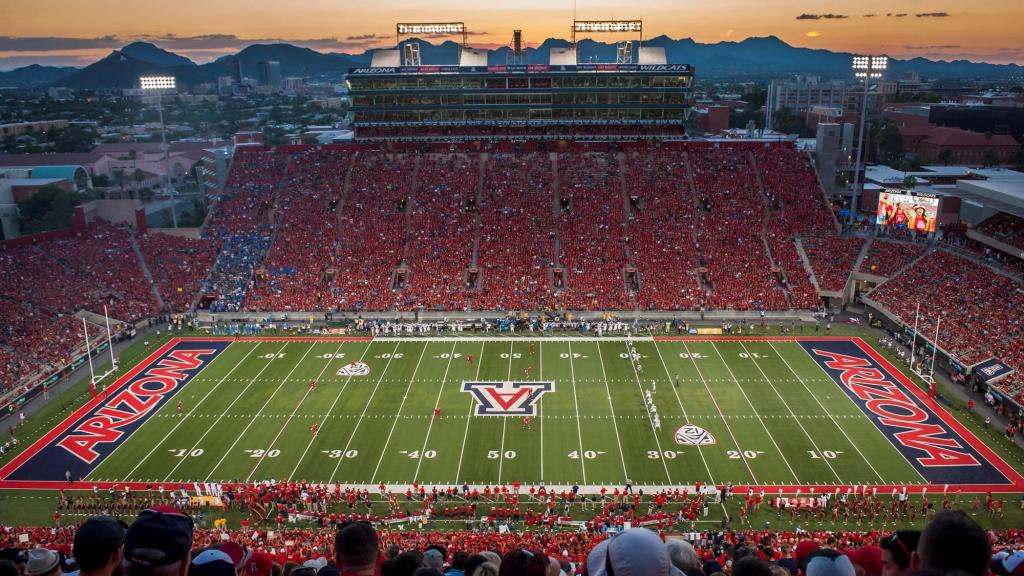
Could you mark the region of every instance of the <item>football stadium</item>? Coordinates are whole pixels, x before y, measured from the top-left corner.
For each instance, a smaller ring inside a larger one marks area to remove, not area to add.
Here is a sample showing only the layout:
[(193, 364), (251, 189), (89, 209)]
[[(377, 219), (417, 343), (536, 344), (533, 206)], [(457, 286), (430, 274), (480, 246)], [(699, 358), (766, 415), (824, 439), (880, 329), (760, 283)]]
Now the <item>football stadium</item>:
[[(151, 229), (143, 215), (92, 203), (76, 206), (69, 228), (0, 241), (0, 376), (6, 431), (0, 453), (0, 548), (30, 576), (49, 576), (51, 557), (88, 557), (89, 538), (120, 531), (99, 515), (125, 520), (123, 570), (140, 575), (139, 538), (171, 565), (193, 549), (190, 573), (211, 574), (222, 560), (230, 573), (267, 576), (292, 562), (291, 573), (419, 574), (436, 559), (456, 575), (498, 558), (502, 574), (753, 574), (793, 563), (793, 575), (829, 576), (811, 569), (819, 546), (845, 551), (864, 575), (891, 576), (925, 566), (927, 525), (945, 529), (1012, 551), (1024, 525), (1024, 454), (1021, 443), (1024, 300), (1020, 273), (1024, 210), (1010, 197), (876, 185), (860, 194), (866, 226), (850, 227), (845, 199), (829, 193), (810, 154), (792, 138), (704, 138), (691, 133), (697, 69), (637, 40), (618, 41), (612, 63), (580, 57), (575, 34), (642, 34), (642, 21), (574, 21), (574, 41), (542, 63), (526, 59), (518, 30), (503, 65), (468, 44), (464, 23), (397, 24), (397, 44), (346, 75), (353, 138), (340, 144), (235, 145), (225, 183), (199, 228)], [(462, 34), (456, 61), (429, 62), (412, 36)], [(345, 547), (370, 549), (369, 571), (346, 570)], [(1012, 574), (1024, 553), (1006, 554), (991, 573)], [(190, 540), (177, 542), (187, 518)]]

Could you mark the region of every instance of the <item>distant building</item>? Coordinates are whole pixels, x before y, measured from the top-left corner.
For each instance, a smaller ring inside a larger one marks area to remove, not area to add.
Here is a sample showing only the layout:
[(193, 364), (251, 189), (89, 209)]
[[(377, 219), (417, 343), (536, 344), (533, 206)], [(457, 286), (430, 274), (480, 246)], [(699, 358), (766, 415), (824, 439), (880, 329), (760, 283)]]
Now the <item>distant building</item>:
[(306, 91), (306, 82), (305, 78), (299, 77), (289, 77), (284, 78), (282, 87), (285, 93), (296, 95), (303, 95)]
[(0, 124), (0, 137), (5, 137), (12, 136), (16, 137), (28, 133), (37, 132), (44, 133), (51, 129), (56, 129), (60, 130), (68, 127), (70, 123), (68, 120), (60, 119), (56, 120), (46, 120)]
[(258, 63), (259, 71), (259, 82), (260, 86), (269, 87), (275, 89), (281, 87), (282, 79), (280, 62), (274, 61), (262, 61)]
[(240, 60), (236, 57), (232, 57), (227, 60), (226, 66), (227, 64), (228, 75), (232, 80), (235, 86), (242, 86), (242, 82), (241, 65)]
[(949, 151), (948, 163), (977, 166), (985, 163), (985, 151), (990, 149), (995, 152), (997, 160), (1000, 164), (1012, 162), (1020, 146), (1014, 138), (1007, 134), (986, 134), (964, 130), (957, 128), (926, 125), (924, 126), (900, 126), (899, 130), (903, 140), (903, 151), (908, 154), (916, 155), (922, 163), (940, 163), (944, 151)]
[(234, 93), (236, 84), (231, 76), (218, 76), (217, 93), (223, 96), (228, 96)]
[(769, 86), (768, 102), (771, 111), (775, 112), (782, 108), (787, 108), (799, 113), (810, 109), (815, 106), (843, 108), (847, 101), (847, 93), (848, 89), (846, 83), (840, 80), (833, 80), (826, 82), (821, 82), (818, 76), (798, 76), (791, 80), (773, 80)]
[(64, 87), (50, 87), (47, 91), (48, 96), (53, 100), (62, 101), (71, 100), (73, 97), (73, 93), (71, 89)]

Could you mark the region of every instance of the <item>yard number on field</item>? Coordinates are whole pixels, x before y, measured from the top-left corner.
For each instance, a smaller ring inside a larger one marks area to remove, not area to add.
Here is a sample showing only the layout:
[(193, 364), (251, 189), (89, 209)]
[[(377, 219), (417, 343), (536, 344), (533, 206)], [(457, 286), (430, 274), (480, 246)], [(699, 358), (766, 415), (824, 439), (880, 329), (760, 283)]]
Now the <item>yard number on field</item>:
[(739, 459), (744, 458), (749, 459), (753, 459), (764, 453), (763, 451), (747, 450), (742, 451), (734, 450), (727, 451), (728, 458), (733, 459)]
[(277, 458), (280, 454), (280, 449), (272, 449), (268, 450), (262, 449), (254, 449), (252, 450), (245, 450), (246, 453), (249, 453), (250, 457), (255, 458)]
[(168, 451), (172, 453), (175, 457), (182, 458), (187, 456), (196, 457), (200, 457), (205, 451), (201, 448), (196, 448), (191, 450), (187, 449), (169, 449)]
[(328, 455), (329, 458), (336, 459), (342, 458), (342, 457), (350, 459), (358, 456), (358, 450), (352, 449), (346, 451), (339, 449), (334, 449), (330, 450), (322, 450), (321, 452)]
[(647, 452), (647, 457), (650, 459), (656, 459), (663, 458), (671, 460), (684, 453), (683, 451), (674, 451), (668, 450), (661, 452), (652, 450)]
[(568, 454), (569, 459), (580, 459), (581, 456), (586, 459), (595, 459), (599, 455), (606, 453), (602, 451), (587, 450), (582, 452), (578, 451), (573, 451)]
[(813, 450), (809, 450), (808, 453), (811, 459), (834, 459), (844, 452), (841, 451), (823, 450), (819, 451)]
[(437, 453), (435, 450), (426, 450), (422, 452), (418, 450), (408, 451), (403, 450), (398, 452), (407, 456), (413, 459), (418, 459), (422, 456), (424, 458), (428, 459), (432, 459), (436, 457)]

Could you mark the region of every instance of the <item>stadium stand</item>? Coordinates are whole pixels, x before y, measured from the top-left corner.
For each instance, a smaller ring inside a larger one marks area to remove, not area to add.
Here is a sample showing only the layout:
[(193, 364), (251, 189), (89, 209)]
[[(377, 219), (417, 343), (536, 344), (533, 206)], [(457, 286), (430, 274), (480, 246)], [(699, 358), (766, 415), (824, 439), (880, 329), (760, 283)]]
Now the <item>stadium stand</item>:
[(844, 289), (865, 241), (861, 238), (853, 237), (822, 236), (804, 238), (802, 242), (818, 283), (821, 290), (840, 292)]
[(555, 227), (552, 163), (545, 153), (512, 154), (500, 153), (490, 155), (486, 160), (480, 214), (478, 265), (482, 276), (478, 292), (471, 294), (472, 308), (479, 310), (543, 309), (552, 291), (549, 270), (555, 251), (554, 231)]
[(618, 162), (615, 155), (606, 153), (570, 153), (558, 155), (560, 180), (559, 199), (562, 206), (559, 219), (559, 262), (567, 271), (566, 285), (557, 295), (560, 308), (571, 310), (621, 310), (631, 307), (622, 272), (627, 262), (626, 250), (624, 202)]
[(1024, 219), (1015, 216), (1007, 213), (999, 213), (984, 221), (978, 226), (977, 231), (1019, 249), (1024, 249)]
[(218, 241), (154, 233), (142, 236), (139, 240), (140, 247), (168, 312), (180, 313), (189, 310), (200, 291), (200, 283), (206, 277), (216, 258), (220, 247)]
[(461, 310), (466, 308), (466, 286), (465, 271), (471, 266), (476, 226), (474, 214), (480, 172), (478, 156), (450, 155), (430, 155), (422, 158), (417, 177), (417, 188), (413, 201), (406, 256), (403, 263), (410, 268), (408, 280), (402, 290), (400, 308), (408, 310), (412, 309)]
[(928, 249), (924, 244), (891, 241), (876, 238), (872, 241), (865, 258), (861, 263), (859, 271), (885, 277), (892, 276), (911, 263)]

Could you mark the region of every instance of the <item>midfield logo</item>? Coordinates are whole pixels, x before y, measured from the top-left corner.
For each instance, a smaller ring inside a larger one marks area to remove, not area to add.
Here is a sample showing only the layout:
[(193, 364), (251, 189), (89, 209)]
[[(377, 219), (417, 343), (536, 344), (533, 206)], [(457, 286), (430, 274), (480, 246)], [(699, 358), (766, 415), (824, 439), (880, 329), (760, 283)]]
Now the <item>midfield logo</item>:
[(680, 445), (711, 445), (716, 443), (716, 440), (712, 434), (701, 427), (691, 424), (686, 424), (676, 430), (674, 438), (676, 443)]
[(554, 391), (554, 382), (546, 381), (488, 381), (484, 382), (464, 381), (461, 388), (463, 392), (471, 393), (477, 401), (476, 416), (532, 416), (535, 412), (535, 404), (543, 394)]

